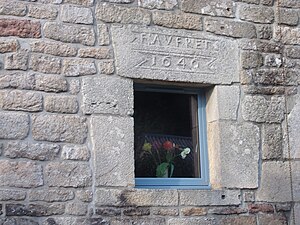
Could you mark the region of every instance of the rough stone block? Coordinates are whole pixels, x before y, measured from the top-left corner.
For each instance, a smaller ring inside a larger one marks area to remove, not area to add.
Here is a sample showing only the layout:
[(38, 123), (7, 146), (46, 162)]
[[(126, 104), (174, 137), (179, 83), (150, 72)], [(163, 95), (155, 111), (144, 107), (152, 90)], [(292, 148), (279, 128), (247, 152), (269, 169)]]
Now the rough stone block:
[(121, 209), (115, 208), (109, 208), (105, 207), (107, 208), (96, 208), (96, 212), (95, 210), (96, 215), (105, 216), (112, 217), (116, 216), (120, 216), (121, 214)]
[(237, 86), (225, 86), (217, 85), (219, 86), (215, 86), (213, 90), (209, 93), (209, 96), (207, 102), (207, 120), (208, 122), (212, 122), (218, 120), (236, 120), (237, 118), (237, 113), (240, 101), (240, 88)]
[(284, 118), (284, 113), (285, 109), (284, 104), (284, 97), (280, 96), (272, 96), (272, 97), (268, 99), (263, 96), (254, 96), (246, 95), (243, 101), (242, 108), (242, 115), (245, 120), (250, 121), (257, 122), (261, 122), (280, 123)]
[(79, 57), (86, 58), (104, 59), (108, 59), (112, 58), (112, 50), (110, 48), (106, 47), (102, 47), (98, 48), (83, 48), (79, 49), (78, 54)]
[(76, 195), (77, 199), (78, 199), (83, 202), (91, 202), (93, 199), (93, 191), (88, 189), (84, 190), (80, 189), (82, 190), (77, 190)]
[(270, 162), (264, 162), (262, 165), (261, 184), (256, 194), (256, 201), (277, 202), (287, 202), (291, 200), (290, 180), (288, 162), (276, 162), (272, 161)]
[(4, 69), (11, 70), (27, 70), (28, 66), (28, 51), (26, 50), (21, 50), (15, 53), (9, 54), (5, 56), (4, 65)]
[(98, 22), (97, 28), (98, 38), (98, 44), (101, 45), (108, 45), (110, 44), (110, 40), (108, 26), (104, 23)]
[(123, 210), (123, 214), (126, 216), (149, 216), (150, 214), (150, 210), (149, 208), (139, 207), (134, 207), (130, 208), (127, 208)]
[(62, 42), (57, 42), (39, 41), (34, 41), (30, 43), (31, 49), (34, 52), (43, 53), (58, 56), (76, 56), (77, 52), (77, 48), (74, 47), (70, 45), (61, 43)]
[(154, 24), (165, 27), (181, 29), (198, 30), (202, 30), (203, 28), (202, 21), (202, 17), (197, 15), (186, 13), (177, 13), (161, 11), (154, 11), (152, 15)]
[(28, 135), (29, 129), (29, 119), (28, 115), (24, 113), (8, 112), (0, 112), (0, 138), (5, 139), (23, 139)]
[(0, 89), (5, 89), (10, 88), (17, 89), (34, 90), (35, 84), (35, 76), (33, 73), (29, 73), (16, 71), (4, 71), (6, 72), (2, 72), (0, 76)]
[(27, 205), (21, 204), (6, 204), (6, 215), (9, 216), (31, 216), (38, 217), (43, 216), (60, 215), (64, 213), (65, 209), (64, 210), (64, 205), (60, 204), (52, 204), (48, 205), (44, 204), (31, 204)]
[[(206, 225), (213, 225), (217, 223), (217, 219), (212, 217), (200, 217), (198, 218), (172, 218), (168, 219), (168, 225), (193, 225), (197, 224)], [(248, 224), (251, 225), (253, 224)]]
[(220, 225), (251, 225), (256, 225), (256, 217), (254, 216), (240, 216), (236, 217), (226, 217), (222, 219), (221, 218)]
[(26, 197), (26, 193), (25, 191), (15, 190), (5, 189), (1, 189), (0, 192), (0, 200), (3, 201), (15, 201), (24, 200)]
[(208, 211), (209, 214), (222, 215), (226, 215), (239, 214), (243, 214), (248, 212), (248, 209), (246, 208), (242, 208), (235, 206), (228, 206), (224, 207), (218, 207), (210, 209)]
[(274, 20), (274, 13), (273, 8), (269, 7), (260, 6), (252, 5), (242, 5), (239, 10), (239, 13), (240, 19), (252, 22), (259, 23), (272, 23)]
[(185, 0), (181, 1), (181, 6), (182, 10), (186, 12), (197, 13), (201, 14), (214, 16), (229, 17), (235, 17), (235, 4), (233, 1), (229, 0), (212, 0), (208, 1), (188, 0)]
[(299, 224), (300, 222), (300, 203), (295, 203), (294, 209), (295, 215), (295, 220), (296, 224)]
[(74, 25), (62, 24), (54, 22), (46, 22), (43, 29), (44, 29), (44, 33), (45, 37), (59, 41), (73, 43), (80, 43), (84, 45), (93, 46), (95, 43), (95, 34), (93, 28), (89, 26), (78, 25)]
[(103, 60), (98, 63), (98, 68), (100, 73), (109, 75), (114, 73), (115, 70), (114, 65), (114, 61), (112, 60)]
[(269, 6), (273, 6), (274, 2), (274, 0), (261, 0), (261, 2), (260, 0), (261, 4)]
[(248, 204), (249, 213), (260, 213), (258, 212), (267, 213), (274, 213), (274, 208), (272, 204), (266, 203), (259, 203), (255, 204)]
[(98, 186), (134, 186), (134, 143), (133, 119), (130, 117), (95, 116), (94, 116), (91, 118), (91, 135), (93, 146), (94, 161), (95, 185)]
[(61, 70), (61, 59), (56, 57), (49, 56), (38, 54), (32, 54), (31, 56), (30, 63), (30, 67), (32, 70), (44, 73), (48, 73), (51, 74), (51, 73), (55, 74), (59, 74)]
[(70, 78), (68, 79), (69, 87), (69, 93), (73, 95), (77, 95), (80, 91), (81, 85), (81, 80), (77, 78)]
[(262, 39), (268, 39), (268, 40), (272, 39), (273, 35), (273, 29), (271, 25), (264, 24), (260, 24), (256, 26), (257, 28), (257, 38)]
[(179, 212), (177, 208), (152, 208), (152, 211), (153, 215), (162, 216), (178, 216), (179, 214)]
[(92, 12), (90, 8), (87, 8), (69, 5), (63, 5), (62, 7), (61, 16), (61, 20), (64, 22), (82, 24), (93, 24), (93, 16)]
[(3, 217), (5, 218), (0, 218), (0, 223), (2, 224), (17, 225), (15, 224), (22, 225), (38, 225), (40, 224), (32, 219), (23, 218), (19, 218)]
[(28, 197), (29, 201), (35, 201), (54, 202), (62, 202), (74, 199), (74, 192), (70, 190), (62, 189), (47, 189), (43, 190), (30, 190), (28, 194)]
[(257, 52), (243, 51), (241, 54), (241, 63), (243, 68), (246, 69), (256, 68), (262, 66), (263, 64), (263, 58), (261, 54)]
[(58, 8), (57, 6), (53, 6), (49, 7), (48, 5), (29, 5), (28, 12), (28, 16), (31, 17), (39, 19), (47, 19), (52, 20), (56, 19), (56, 18), (58, 14)]
[(296, 10), (283, 8), (279, 8), (278, 22), (279, 24), (283, 24), (287, 25), (294, 26), (298, 24), (299, 18), (298, 11)]
[(4, 145), (4, 154), (6, 157), (13, 158), (26, 158), (34, 160), (40, 160), (42, 161), (47, 160), (51, 160), (55, 159), (58, 155), (60, 148), (60, 146), (56, 144), (37, 143), (21, 142), (8, 142), (8, 143)]
[(77, 202), (71, 202), (66, 205), (66, 208), (65, 213), (69, 215), (83, 216), (87, 214), (88, 210), (88, 205), (85, 203), (79, 202), (81, 203)]
[(64, 3), (68, 3), (80, 5), (86, 6), (90, 7), (93, 6), (94, 2), (94, 0), (64, 0)]
[(92, 179), (91, 170), (88, 164), (87, 163), (71, 162), (51, 162), (46, 166), (45, 171), (45, 173), (47, 177), (49, 187), (82, 187), (91, 186), (92, 182)]
[(264, 64), (269, 67), (277, 67), (277, 68), (281, 67), (282, 63), (282, 58), (280, 54), (268, 54), (266, 55), (265, 56), (265, 60)]
[[(292, 175), (293, 181), (293, 185), (294, 201), (300, 202), (300, 176), (299, 172), (300, 166), (300, 162), (298, 161), (293, 161), (291, 165)], [(288, 186), (291, 184), (289, 183), (285, 184)]]
[(274, 39), (281, 42), (281, 43), (291, 45), (297, 45), (299, 44), (300, 36), (300, 28), (296, 27), (280, 26), (276, 26), (275, 29), (274, 34)]
[(238, 205), (241, 203), (240, 194), (241, 194), (239, 190), (182, 190), (184, 191), (179, 191), (180, 204), (183, 206), (198, 206), (227, 205)]
[(126, 7), (118, 5), (105, 3), (98, 3), (96, 7), (96, 13), (95, 11), (96, 19), (98, 20), (105, 21), (103, 22), (118, 23), (123, 23), (127, 24), (128, 23), (149, 25), (151, 21), (150, 12), (144, 9), (132, 7)]
[(239, 188), (258, 188), (258, 171), (259, 149), (260, 138), (259, 133), (259, 129), (257, 126), (250, 123), (243, 123), (241, 124), (229, 122), (215, 122), (209, 125), (208, 130), (209, 144), (210, 170), (211, 184), (216, 187)]
[(49, 112), (68, 113), (77, 113), (79, 108), (76, 96), (58, 95), (49, 95), (45, 96), (44, 104), (45, 110)]
[(133, 84), (131, 80), (114, 77), (104, 76), (98, 77), (84, 77), (82, 81), (83, 108), (82, 110), (85, 114), (104, 113), (108, 114), (125, 115), (133, 115)]
[(8, 40), (5, 38), (1, 38), (0, 41), (0, 53), (14, 52), (18, 50), (19, 48), (19, 43), (16, 39), (12, 39)]
[(282, 7), (294, 8), (298, 9), (296, 8), (300, 8), (300, 2), (297, 0), (282, 0), (277, 4)]
[(79, 59), (66, 59), (63, 61), (63, 65), (62, 72), (65, 76), (74, 76), (89, 75), (96, 74), (97, 71), (96, 68), (95, 64), (93, 60)]
[(36, 90), (48, 92), (63, 92), (67, 91), (68, 88), (66, 79), (58, 75), (50, 75), (36, 74), (35, 77), (35, 85), (34, 89)]
[(87, 136), (87, 126), (85, 122), (85, 118), (73, 115), (35, 115), (32, 119), (32, 134), (34, 139), (37, 140), (57, 142), (67, 142), (83, 144)]
[(40, 93), (28, 91), (13, 90), (11, 91), (0, 91), (0, 106), (2, 109), (11, 110), (24, 111), (35, 112), (42, 111), (43, 107), (43, 99), (41, 94)]
[(261, 214), (263, 215), (258, 215), (258, 218), (259, 224), (263, 224), (270, 225), (268, 224), (283, 225), (287, 225), (288, 223), (287, 218), (283, 215), (279, 214), (275, 215)]
[(137, 224), (142, 225), (146, 224), (153, 225), (151, 224), (160, 225), (165, 225), (166, 223), (165, 218), (146, 218), (138, 217), (135, 217), (131, 218), (117, 218), (110, 221), (110, 225), (126, 225)]
[(160, 80), (193, 83), (229, 84), (237, 80), (238, 47), (237, 42), (226, 38), (222, 38), (207, 34), (192, 31), (188, 32), (180, 30), (157, 27), (148, 27), (132, 25), (128, 25), (118, 26), (111, 26), (112, 40), (114, 46), (116, 73), (121, 76), (140, 79)]
[(1, 160), (0, 163), (0, 186), (18, 187), (23, 188), (32, 188), (40, 186), (44, 185), (43, 184), (43, 177), (42, 166), (35, 163), (29, 161), (25, 161), (11, 162), (7, 160)]
[(202, 216), (207, 215), (207, 208), (201, 207), (186, 207), (181, 209), (181, 214), (184, 216)]
[(263, 159), (279, 159), (282, 155), (282, 149), (283, 145), (282, 134), (281, 125), (275, 124), (264, 124), (262, 132), (262, 155)]
[(207, 18), (205, 21), (206, 31), (219, 35), (222, 35), (231, 37), (242, 38), (255, 38), (256, 36), (256, 29), (254, 25), (249, 23), (220, 19), (211, 19)]
[(131, 3), (135, 1), (133, 0), (105, 0), (106, 2), (117, 3), (124, 3), (122, 4)]
[(177, 0), (162, 0), (164, 1), (158, 0), (138, 0), (138, 6), (141, 7), (151, 9), (161, 9), (170, 10), (174, 9), (177, 5), (178, 4)]
[(8, 1), (1, 1), (0, 4), (0, 15), (4, 15), (21, 16), (25, 16), (26, 14), (27, 7), (25, 6), (27, 5), (22, 2)]
[(33, 22), (29, 20), (25, 20), (7, 19), (0, 19), (0, 36), (18, 36), (24, 38), (40, 38), (41, 36), (41, 26), (39, 22)]
[(152, 189), (154, 190), (146, 189), (123, 189), (125, 190), (117, 189), (105, 189), (97, 188), (95, 194), (95, 202), (96, 206), (154, 206), (178, 206), (178, 194), (177, 190), (166, 190)]
[(81, 160), (85, 161), (89, 160), (90, 156), (90, 154), (89, 150), (86, 146), (76, 145), (64, 145), (64, 148), (63, 146), (61, 156), (63, 159), (72, 160)]

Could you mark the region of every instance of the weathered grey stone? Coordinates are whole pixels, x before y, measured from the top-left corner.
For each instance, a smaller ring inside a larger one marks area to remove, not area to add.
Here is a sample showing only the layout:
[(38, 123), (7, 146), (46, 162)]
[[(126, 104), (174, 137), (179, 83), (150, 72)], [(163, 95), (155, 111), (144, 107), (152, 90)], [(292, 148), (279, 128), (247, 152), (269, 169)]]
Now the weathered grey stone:
[(261, 54), (257, 52), (255, 52), (243, 51), (241, 54), (241, 63), (243, 68), (246, 69), (256, 68), (262, 66), (263, 64), (263, 58)]
[(117, 218), (110, 221), (110, 225), (129, 225), (133, 224), (140, 225), (149, 224), (161, 225), (165, 225), (166, 223), (165, 218), (148, 218), (138, 217), (135, 217), (131, 218)]
[(106, 59), (112, 58), (112, 52), (110, 48), (106, 47), (101, 47), (99, 48), (83, 48), (79, 49), (78, 54), (79, 57), (86, 58)]
[(60, 146), (56, 144), (37, 143), (23, 142), (8, 142), (8, 143), (4, 145), (4, 154), (6, 157), (13, 158), (26, 158), (36, 160), (52, 160), (56, 158), (59, 152), (60, 148)]
[(63, 62), (63, 68), (62, 73), (66, 76), (73, 76), (90, 75), (94, 74), (97, 72), (95, 64), (93, 60), (79, 59), (65, 59)]
[(296, 224), (300, 223), (300, 203), (295, 203), (294, 208), (295, 216), (295, 220)]
[(217, 223), (217, 219), (212, 217), (202, 217), (200, 218), (172, 218), (168, 219), (168, 225), (193, 225), (197, 224), (206, 225), (216, 225)]
[(10, 112), (0, 112), (0, 138), (5, 139), (23, 139), (28, 135), (29, 129), (29, 117), (28, 115), (24, 113)]
[(164, 216), (178, 216), (179, 214), (178, 209), (176, 208), (172, 209), (174, 208), (153, 208), (152, 211), (153, 215)]
[(30, 190), (28, 194), (28, 197), (30, 201), (36, 201), (55, 202), (62, 202), (74, 199), (74, 192), (70, 190), (62, 189), (48, 189), (44, 190)]
[(12, 72), (2, 72), (2, 75), (0, 75), (0, 88), (2, 89), (9, 88), (13, 88), (30, 90), (34, 89), (35, 78), (34, 74), (21, 72), (15, 72), (10, 71)]
[(103, 1), (114, 3), (131, 3), (135, 1), (133, 0), (105, 0)]
[(180, 204), (183, 206), (198, 206), (217, 205), (238, 205), (241, 203), (240, 194), (241, 194), (239, 190), (186, 190), (182, 191), (179, 191), (180, 199)]
[(35, 115), (32, 119), (32, 135), (35, 140), (50, 141), (59, 142), (63, 142), (80, 143), (78, 144), (84, 143), (87, 135), (87, 126), (85, 122), (85, 118), (73, 115)]
[(73, 95), (75, 95), (79, 93), (80, 92), (80, 88), (81, 84), (80, 85), (80, 80), (76, 78), (70, 79), (70, 78), (68, 79), (69, 85), (69, 93)]
[(43, 185), (43, 179), (42, 166), (35, 163), (29, 161), (25, 161), (11, 162), (7, 160), (1, 160), (0, 163), (0, 186), (2, 186), (30, 188), (41, 186)]
[(27, 70), (28, 66), (28, 51), (23, 49), (22, 49), (15, 53), (12, 53), (8, 55), (5, 56), (4, 65), (4, 69), (11, 70)]
[(262, 132), (262, 155), (263, 159), (279, 159), (282, 155), (282, 134), (281, 125), (275, 124), (264, 124)]
[(100, 73), (109, 75), (114, 73), (114, 61), (112, 60), (101, 60), (98, 64), (98, 68)]
[(93, 17), (92, 12), (90, 8), (87, 8), (69, 5), (63, 5), (62, 7), (61, 16), (61, 20), (64, 22), (72, 23), (85, 24), (93, 24)]
[(246, 95), (243, 101), (242, 108), (242, 115), (244, 119), (248, 121), (259, 122), (267, 122), (280, 123), (284, 118), (284, 113), (285, 109), (284, 104), (284, 97), (280, 96), (272, 96), (272, 97), (268, 99), (263, 96), (252, 96)]
[(92, 116), (91, 121), (91, 135), (93, 146), (94, 160), (95, 186), (134, 186), (134, 143), (133, 119), (129, 117), (96, 116)]
[(258, 220), (260, 224), (273, 225), (271, 224), (278, 225), (287, 225), (288, 223), (287, 218), (283, 215), (280, 214), (276, 215), (272, 215), (265, 214), (261, 215), (258, 215)]
[(64, 0), (64, 3), (68, 3), (80, 5), (87, 6), (93, 6), (94, 2), (94, 0)]
[(0, 15), (7, 15), (20, 16), (24, 16), (26, 15), (26, 11), (27, 9), (26, 4), (22, 3), (23, 2), (7, 1), (0, 1)]
[(281, 24), (289, 25), (294, 26), (298, 24), (299, 17), (298, 12), (297, 10), (283, 8), (279, 8), (278, 23)]
[(14, 52), (19, 49), (19, 42), (15, 39), (13, 39), (7, 40), (7, 38), (3, 39), (0, 39), (0, 53)]
[(42, 111), (43, 106), (42, 103), (42, 95), (39, 93), (27, 91), (13, 90), (11, 91), (0, 91), (0, 107), (3, 109), (9, 110), (26, 111), (33, 112)]
[(222, 225), (245, 225), (243, 224), (252, 225), (256, 225), (256, 217), (254, 216), (240, 216), (236, 217), (224, 217), (224, 218), (220, 220), (219, 224)]
[(110, 43), (110, 39), (108, 27), (105, 23), (98, 22), (97, 28), (98, 38), (98, 44), (101, 45), (109, 45)]
[(285, 50), (285, 53), (288, 57), (293, 58), (299, 59), (300, 57), (300, 46), (296, 46), (294, 45), (292, 46), (286, 46), (284, 50)]
[(0, 35), (4, 37), (9, 36), (16, 36), (24, 38), (40, 38), (41, 36), (41, 25), (39, 21), (38, 22), (34, 22), (30, 20), (22, 19), (4, 18), (4, 20), (2, 16), (2, 19), (0, 19)]
[(67, 83), (66, 79), (58, 75), (48, 75), (36, 74), (35, 77), (35, 85), (34, 89), (36, 90), (48, 92), (62, 92), (67, 91)]
[(273, 29), (271, 25), (265, 24), (260, 24), (256, 26), (257, 30), (257, 38), (262, 39), (272, 39), (273, 35)]
[(177, 190), (166, 190), (152, 189), (154, 190), (146, 189), (123, 189), (125, 190), (117, 189), (105, 189), (97, 188), (95, 194), (95, 202), (96, 206), (178, 206), (178, 194)]
[(255, 200), (255, 195), (254, 191), (244, 191), (243, 196), (245, 202), (254, 202)]
[(260, 6), (254, 5), (242, 5), (239, 10), (240, 18), (240, 19), (252, 22), (261, 23), (272, 23), (274, 20), (274, 13), (273, 8), (269, 7)]
[(80, 44), (91, 46), (95, 44), (95, 34), (93, 28), (91, 27), (80, 25), (72, 25), (62, 24), (54, 22), (46, 22), (44, 26), (44, 33), (45, 37), (59, 41), (73, 43), (82, 43)]
[(33, 5), (29, 5), (28, 14), (29, 17), (31, 17), (39, 19), (48, 19), (53, 20), (57, 17), (58, 13), (58, 8), (57, 6), (53, 6), (49, 7), (48, 5), (35, 5), (31, 4)]
[(6, 204), (6, 215), (9, 216), (32, 216), (37, 217), (41, 216), (60, 215), (64, 213), (64, 205), (60, 204), (31, 204), (27, 205), (21, 204)]
[(23, 218), (19, 218), (3, 217), (5, 218), (0, 218), (0, 224), (3, 225), (38, 225), (40, 224), (32, 219)]
[(280, 54), (267, 54), (269, 55), (265, 55), (265, 60), (264, 64), (267, 66), (272, 67), (277, 67), (277, 68), (281, 67), (282, 63), (282, 58)]
[(84, 77), (82, 80), (83, 109), (82, 109), (85, 114), (104, 113), (110, 114), (125, 115), (133, 115), (133, 84), (131, 80), (116, 77), (102, 76), (98, 77)]
[(68, 162), (64, 161), (66, 162), (52, 162), (47, 165), (45, 169), (45, 173), (47, 177), (49, 187), (82, 187), (91, 186), (92, 182), (92, 178), (91, 171), (88, 164), (86, 163), (72, 162)]
[(300, 7), (300, 2), (297, 0), (282, 0), (277, 4), (280, 6), (285, 7), (296, 8), (296, 9)]
[(84, 190), (80, 189), (82, 190), (77, 190), (76, 195), (77, 199), (78, 199), (83, 202), (91, 202), (93, 199), (93, 191), (88, 189), (86, 190)]
[(240, 101), (240, 88), (237, 86), (225, 86), (217, 85), (219, 86), (215, 86), (213, 90), (209, 94), (209, 96), (207, 102), (207, 120), (208, 122), (212, 122), (218, 120), (236, 120), (237, 118), (237, 113)]
[[(300, 176), (299, 172), (300, 166), (300, 161), (292, 161), (290, 166), (291, 166), (292, 175), (293, 183), (293, 187), (294, 201), (300, 202)], [(285, 184), (288, 186), (291, 184), (289, 183)]]
[(86, 215), (88, 211), (88, 205), (86, 203), (78, 202), (71, 202), (66, 205), (66, 209), (65, 213), (69, 215), (73, 215), (82, 216)]
[(38, 54), (32, 54), (30, 62), (30, 67), (32, 70), (44, 73), (48, 73), (59, 74), (61, 70), (61, 59), (56, 57), (54, 57)]
[(32, 52), (34, 52), (43, 53), (58, 56), (75, 56), (77, 53), (77, 49), (74, 47), (70, 45), (61, 43), (62, 42), (58, 42), (40, 41), (35, 41), (30, 44)]
[(210, 166), (210, 176), (211, 184), (216, 187), (239, 188), (258, 188), (258, 170), (260, 134), (259, 129), (257, 126), (250, 123), (245, 123), (219, 122), (209, 123), (208, 130), (209, 148)]
[(145, 8), (152, 9), (161, 9), (170, 10), (174, 9), (177, 5), (178, 4), (177, 0), (138, 0), (138, 6)]
[(184, 216), (202, 216), (207, 215), (207, 210), (208, 212), (207, 208), (203, 207), (185, 207), (181, 209), (181, 214)]
[(151, 21), (150, 13), (147, 10), (139, 8), (133, 7), (126, 7), (118, 5), (105, 3), (98, 3), (96, 7), (96, 19), (99, 20), (106, 22), (117, 23), (123, 23), (127, 24), (128, 23), (149, 25)]
[(256, 29), (254, 25), (249, 23), (229, 20), (210, 18), (206, 18), (205, 23), (206, 29), (207, 31), (218, 35), (222, 35), (231, 37), (242, 38), (255, 38), (256, 36)]
[(230, 17), (234, 17), (235, 15), (235, 4), (233, 1), (229, 0), (216, 0), (206, 1), (184, 0), (182, 1), (181, 2), (181, 7), (183, 11), (188, 12), (196, 13), (214, 16)]
[[(62, 217), (53, 217), (45, 219), (45, 221), (41, 224), (46, 225), (51, 225), (55, 224), (64, 225), (115, 225), (108, 221), (100, 217), (101, 218), (86, 218), (84, 217), (64, 216)], [(122, 225), (126, 225), (124, 224), (119, 224)]]
[(105, 216), (112, 216), (110, 217), (116, 216), (120, 216), (121, 214), (121, 209), (111, 207), (107, 208), (109, 207), (102, 208), (102, 207), (100, 208), (96, 208), (95, 213), (96, 215)]
[(68, 113), (77, 113), (79, 107), (78, 105), (77, 98), (76, 96), (58, 95), (49, 95), (45, 96), (44, 104), (45, 110), (49, 112)]
[(294, 45), (298, 45), (300, 42), (300, 28), (296, 27), (280, 26), (276, 26), (275, 29), (275, 34), (274, 36), (275, 40), (281, 41), (283, 44)]
[(113, 43), (115, 47), (116, 69), (117, 74), (125, 77), (171, 81), (176, 81), (204, 83), (230, 83), (237, 80), (237, 66), (238, 58), (237, 43), (225, 38), (220, 38), (206, 34), (204, 35), (200, 33), (192, 32), (185, 32), (176, 30), (125, 25), (123, 26), (115, 26), (111, 27)]
[(0, 192), (0, 200), (3, 201), (9, 201), (14, 200), (12, 201), (24, 200), (26, 197), (26, 193), (25, 191), (17, 190), (5, 189), (1, 189)]
[(261, 184), (256, 194), (256, 201), (281, 202), (287, 202), (291, 200), (290, 180), (288, 162), (270, 161), (272, 162), (263, 162), (262, 167)]
[(74, 145), (64, 145), (64, 146), (62, 149), (62, 153), (61, 155), (63, 159), (72, 160), (82, 160), (86, 161), (89, 160), (90, 156), (89, 150), (86, 146)]
[(202, 30), (203, 28), (202, 21), (202, 17), (194, 14), (184, 13), (177, 13), (162, 11), (156, 11), (152, 13), (153, 23), (157, 25), (172, 28), (182, 29), (197, 30)]

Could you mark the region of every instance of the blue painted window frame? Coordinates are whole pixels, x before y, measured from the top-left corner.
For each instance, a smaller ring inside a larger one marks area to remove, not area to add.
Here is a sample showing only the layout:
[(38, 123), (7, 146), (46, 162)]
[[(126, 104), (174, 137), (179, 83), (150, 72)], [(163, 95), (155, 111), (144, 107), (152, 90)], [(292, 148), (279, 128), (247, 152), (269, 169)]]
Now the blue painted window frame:
[(209, 176), (209, 166), (208, 155), (207, 136), (206, 113), (206, 100), (205, 93), (202, 89), (191, 88), (163, 86), (158, 86), (139, 84), (134, 84), (134, 91), (157, 92), (173, 93), (184, 94), (197, 94), (198, 98), (198, 114), (199, 132), (198, 130), (199, 138), (199, 147), (200, 155), (199, 153), (200, 161), (200, 178), (143, 178), (135, 177), (135, 188), (160, 189), (210, 189)]

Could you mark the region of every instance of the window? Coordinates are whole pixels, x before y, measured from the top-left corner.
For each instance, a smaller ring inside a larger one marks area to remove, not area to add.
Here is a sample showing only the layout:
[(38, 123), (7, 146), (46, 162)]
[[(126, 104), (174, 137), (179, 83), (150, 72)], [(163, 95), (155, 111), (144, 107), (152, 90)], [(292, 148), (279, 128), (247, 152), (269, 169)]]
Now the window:
[(188, 188), (192, 189), (203, 188), (208, 188), (208, 163), (206, 133), (206, 124), (205, 107), (206, 103), (204, 93), (196, 89), (153, 86), (149, 85), (135, 84), (134, 99), (135, 164), (136, 187), (153, 188)]

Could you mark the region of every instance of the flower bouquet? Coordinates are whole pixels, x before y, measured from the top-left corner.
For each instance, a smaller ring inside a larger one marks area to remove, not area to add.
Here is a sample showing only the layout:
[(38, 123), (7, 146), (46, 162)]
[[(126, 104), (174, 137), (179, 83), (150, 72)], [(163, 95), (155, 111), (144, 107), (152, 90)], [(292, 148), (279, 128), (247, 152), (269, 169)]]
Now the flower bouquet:
[(145, 154), (149, 154), (152, 158), (156, 166), (156, 177), (165, 177), (165, 178), (174, 176), (173, 175), (175, 165), (174, 161), (177, 157), (181, 157), (183, 161), (191, 151), (189, 147), (183, 148), (179, 147), (179, 146), (172, 142), (167, 140), (161, 145), (158, 143), (154, 143), (152, 144), (148, 142), (145, 142), (142, 148), (142, 149)]

